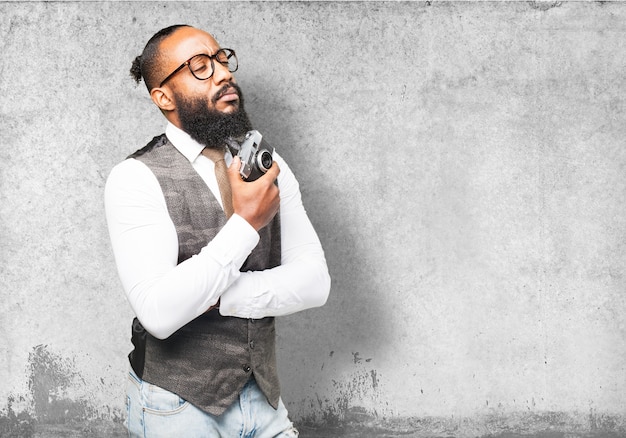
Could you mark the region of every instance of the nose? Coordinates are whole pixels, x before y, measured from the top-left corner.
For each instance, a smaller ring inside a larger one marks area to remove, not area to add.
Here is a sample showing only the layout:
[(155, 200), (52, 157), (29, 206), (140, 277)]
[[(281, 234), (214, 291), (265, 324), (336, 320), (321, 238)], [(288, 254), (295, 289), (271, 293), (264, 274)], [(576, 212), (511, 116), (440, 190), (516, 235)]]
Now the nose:
[(216, 85), (223, 84), (221, 83), (233, 81), (233, 74), (229, 70), (227, 65), (224, 65), (217, 61), (213, 61), (214, 65), (214, 71), (212, 79)]

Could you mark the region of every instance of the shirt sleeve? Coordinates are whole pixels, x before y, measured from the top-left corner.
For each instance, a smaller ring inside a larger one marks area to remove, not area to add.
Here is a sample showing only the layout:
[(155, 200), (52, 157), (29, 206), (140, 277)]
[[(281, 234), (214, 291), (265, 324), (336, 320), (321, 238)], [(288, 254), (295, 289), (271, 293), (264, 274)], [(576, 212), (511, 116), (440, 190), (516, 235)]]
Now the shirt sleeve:
[(128, 159), (116, 166), (109, 175), (105, 189), (105, 209), (111, 242), (120, 278), (130, 304), (145, 329), (157, 338), (163, 339), (203, 313), (217, 302), (221, 294), (231, 286), (241, 275), (239, 271), (245, 260), (259, 240), (259, 234), (239, 215), (233, 215), (212, 241), (207, 244), (198, 254), (177, 265), (178, 251), (178, 241), (175, 227), (169, 216), (164, 196), (155, 175), (140, 160)]
[(220, 306), (220, 313), (225, 316), (233, 316), (245, 318), (262, 318), (268, 316), (280, 316), (323, 305), (328, 298), (331, 282), (324, 253), (317, 235), (307, 215), (302, 202), (298, 183), (293, 173), (284, 160), (275, 152), (275, 158), (280, 168), (278, 183), (280, 191), (281, 247), (281, 265), (272, 269), (244, 272), (230, 285), (221, 297)]

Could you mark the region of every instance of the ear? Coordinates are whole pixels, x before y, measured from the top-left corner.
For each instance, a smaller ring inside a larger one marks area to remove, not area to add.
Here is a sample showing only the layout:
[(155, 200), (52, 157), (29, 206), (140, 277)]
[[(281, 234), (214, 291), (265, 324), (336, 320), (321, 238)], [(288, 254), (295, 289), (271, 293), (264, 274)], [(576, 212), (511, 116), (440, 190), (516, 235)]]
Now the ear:
[(176, 107), (171, 95), (171, 91), (167, 88), (153, 88), (150, 92), (151, 98), (156, 105), (163, 111), (173, 111)]

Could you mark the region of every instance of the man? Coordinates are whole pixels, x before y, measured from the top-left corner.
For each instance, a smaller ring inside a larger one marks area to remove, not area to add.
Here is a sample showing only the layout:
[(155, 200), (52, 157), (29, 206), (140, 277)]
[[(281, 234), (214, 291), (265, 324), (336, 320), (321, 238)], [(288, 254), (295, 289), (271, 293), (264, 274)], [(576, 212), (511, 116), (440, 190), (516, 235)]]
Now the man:
[(322, 247), (302, 205), (298, 184), (286, 163), (276, 153), (271, 168), (256, 181), (244, 181), (239, 174), (241, 161), (226, 146), (230, 138), (241, 138), (251, 128), (240, 89), (232, 75), (239, 65), (234, 50), (221, 48), (210, 34), (183, 24), (157, 31), (134, 62), (130, 72), (138, 83), (143, 78), (152, 99), (168, 121), (165, 132), (112, 170), (105, 188), (105, 206), (112, 245), (122, 284), (137, 318), (133, 322), (133, 344), (127, 401), (130, 436), (163, 437), (292, 437), (298, 435), (281, 400), (276, 370), (274, 317), (325, 304), (331, 284)]

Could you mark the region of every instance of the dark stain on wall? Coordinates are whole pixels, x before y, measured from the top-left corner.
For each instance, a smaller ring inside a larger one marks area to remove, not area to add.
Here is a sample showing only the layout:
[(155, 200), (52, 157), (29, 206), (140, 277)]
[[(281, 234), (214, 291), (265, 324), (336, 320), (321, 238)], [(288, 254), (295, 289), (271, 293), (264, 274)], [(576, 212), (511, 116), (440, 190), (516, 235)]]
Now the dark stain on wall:
[(116, 411), (104, 416), (99, 414), (83, 395), (88, 385), (77, 370), (73, 359), (63, 357), (50, 351), (46, 345), (38, 345), (33, 348), (28, 360), (28, 394), (24, 395), (11, 394), (7, 400), (7, 406), (0, 414), (0, 437), (18, 437), (22, 438), (92, 436), (122, 436), (122, 415)]
[[(378, 418), (382, 414), (358, 405), (360, 400), (380, 401), (379, 384), (379, 378), (376, 370), (359, 367), (360, 369), (347, 378), (332, 381), (334, 389), (332, 398), (316, 395), (315, 400), (310, 402), (309, 414), (301, 419), (301, 424), (309, 426), (324, 425), (336, 426), (346, 423), (358, 422), (362, 420), (369, 422)], [(363, 362), (369, 363), (371, 359), (362, 359), (358, 352), (353, 352), (353, 363), (358, 366)]]
[[(506, 412), (497, 407), (491, 408), (485, 413), (469, 417), (449, 416), (398, 417), (388, 410), (380, 386), (381, 377), (377, 369), (371, 367), (372, 358), (363, 358), (359, 352), (350, 352), (356, 369), (349, 376), (332, 381), (334, 396), (330, 397), (317, 394), (309, 407), (309, 415), (302, 417), (297, 423), (302, 438), (328, 438), (342, 437), (351, 438), (388, 437), (436, 438), (440, 437), (453, 438), (609, 438), (626, 437), (626, 416), (600, 413), (592, 409), (586, 412), (534, 412), (528, 411)], [(415, 388), (416, 393), (424, 392), (419, 388)]]
[(16, 396), (10, 395), (7, 400), (7, 408), (0, 413), (0, 437), (31, 437), (34, 433), (34, 421), (30, 414), (24, 412), (16, 413), (13, 408), (14, 404), (17, 402), (24, 402), (24, 399), (16, 400)]
[[(311, 406), (311, 412), (321, 412), (321, 415), (312, 416), (299, 422), (302, 438), (349, 437), (445, 437), (517, 438), (526, 437), (559, 438), (614, 438), (626, 436), (626, 417), (597, 413), (593, 409), (586, 413), (545, 412), (541, 413), (503, 413), (494, 411), (493, 415), (483, 415), (470, 418), (450, 417), (389, 418), (382, 411), (372, 410), (358, 405), (359, 401), (368, 399), (380, 402), (378, 370), (363, 367), (344, 380), (333, 382), (337, 396), (333, 399), (317, 397), (317, 406)], [(127, 435), (122, 423), (122, 415), (115, 412), (111, 415), (99, 415), (81, 394), (86, 385), (73, 360), (51, 352), (46, 345), (37, 345), (29, 355), (28, 382), (29, 394), (20, 396), (12, 395), (7, 398), (7, 406), (0, 414), (0, 437), (22, 438), (121, 437)], [(369, 359), (362, 359), (358, 353), (353, 353), (355, 364), (369, 363)]]
[(313, 425), (305, 423), (298, 425), (302, 438), (391, 438), (396, 437), (425, 438), (567, 438), (624, 438), (626, 432), (623, 416), (596, 415), (592, 412), (588, 414), (568, 414), (560, 412), (530, 413), (521, 413), (506, 415), (478, 416), (470, 418), (458, 417), (433, 417), (380, 419), (353, 407), (343, 421), (333, 425)]
[(542, 11), (547, 11), (551, 9), (560, 7), (562, 5), (562, 1), (529, 1), (528, 3), (532, 9), (534, 9)]
[(90, 414), (89, 409), (85, 401), (71, 399), (71, 392), (79, 386), (85, 386), (84, 382), (75, 368), (73, 361), (50, 352), (44, 344), (35, 347), (29, 357), (30, 371), (29, 388), (33, 401), (34, 415), (40, 422), (49, 423), (63, 423), (68, 421), (86, 418)]

